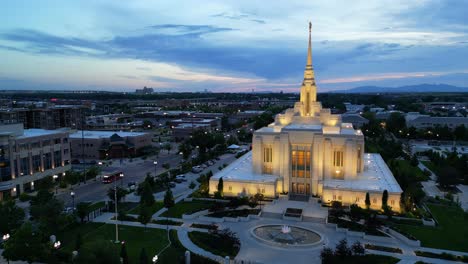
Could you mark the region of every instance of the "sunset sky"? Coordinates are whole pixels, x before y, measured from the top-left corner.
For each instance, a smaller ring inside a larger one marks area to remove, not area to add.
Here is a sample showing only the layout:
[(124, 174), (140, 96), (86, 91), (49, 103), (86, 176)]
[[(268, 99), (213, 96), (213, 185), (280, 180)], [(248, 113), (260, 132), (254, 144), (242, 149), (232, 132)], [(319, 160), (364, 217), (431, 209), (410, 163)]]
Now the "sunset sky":
[(312, 21), (313, 60), (319, 92), (367, 85), (392, 86), (426, 83), (443, 83), (468, 87), (468, 1), (454, 0), (328, 1), (150, 1), (83, 0), (77, 1), (28, 1), (2, 1), (0, 11), (0, 90), (12, 89), (95, 90), (131, 91), (144, 86), (153, 87), (157, 91), (200, 91), (207, 89), (216, 92), (271, 91), (299, 91), (307, 55), (308, 22)]

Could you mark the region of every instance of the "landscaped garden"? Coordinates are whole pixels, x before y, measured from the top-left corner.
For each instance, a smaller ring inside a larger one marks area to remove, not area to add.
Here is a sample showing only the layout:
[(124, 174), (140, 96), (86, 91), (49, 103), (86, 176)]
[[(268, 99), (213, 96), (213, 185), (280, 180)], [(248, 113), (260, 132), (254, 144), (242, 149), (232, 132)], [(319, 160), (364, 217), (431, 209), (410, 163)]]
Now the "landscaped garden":
[(199, 247), (216, 255), (223, 257), (228, 256), (232, 259), (237, 255), (240, 249), (240, 241), (237, 237), (236, 234), (227, 229), (221, 230), (212, 230), (208, 233), (204, 232), (193, 231), (188, 233), (189, 237), (193, 243)]
[(468, 243), (466, 243), (466, 239), (468, 236), (468, 229), (466, 226), (467, 213), (463, 211), (460, 207), (429, 204), (427, 205), (438, 223), (437, 227), (420, 226), (397, 224), (398, 229), (410, 234), (421, 241), (422, 246), (468, 252)]
[[(78, 225), (73, 228), (68, 229), (64, 232), (60, 234), (57, 234), (57, 239), (62, 242), (62, 250), (68, 252), (75, 250), (80, 242), (76, 241), (81, 241), (79, 252), (85, 252), (92, 251), (95, 247), (103, 245), (111, 247), (113, 252), (118, 256), (120, 253), (121, 245), (110, 242), (115, 239), (115, 225), (109, 224), (88, 223), (86, 224)], [(119, 240), (125, 242), (130, 262), (137, 263), (142, 249), (144, 248), (150, 258), (157, 253), (168, 244), (167, 236), (165, 230), (126, 226), (121, 225), (119, 228)]]
[(160, 216), (164, 217), (181, 218), (183, 214), (192, 214), (199, 211), (209, 209), (215, 203), (210, 201), (204, 201), (194, 200), (189, 202), (183, 201), (182, 201), (176, 204), (167, 211)]

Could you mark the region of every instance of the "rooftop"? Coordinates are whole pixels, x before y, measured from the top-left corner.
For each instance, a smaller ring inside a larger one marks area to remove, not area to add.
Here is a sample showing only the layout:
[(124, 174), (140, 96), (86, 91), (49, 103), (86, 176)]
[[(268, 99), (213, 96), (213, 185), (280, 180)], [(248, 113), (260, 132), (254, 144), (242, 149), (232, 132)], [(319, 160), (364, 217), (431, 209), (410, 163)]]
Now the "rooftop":
[(68, 131), (63, 129), (54, 130), (36, 129), (25, 129), (23, 135), (17, 137), (18, 139), (25, 138), (35, 137), (42, 136), (58, 134), (63, 133)]
[[(110, 138), (113, 134), (117, 134), (121, 137), (133, 137), (145, 135), (148, 133), (135, 132), (131, 132), (113, 131), (93, 131), (85, 130), (84, 133), (84, 138), (93, 139), (106, 138)], [(82, 138), (82, 132), (83, 131), (79, 130), (77, 132), (70, 134), (70, 138)]]
[(365, 190), (382, 192), (386, 190), (391, 193), (397, 193), (402, 192), (402, 190), (396, 181), (392, 173), (380, 155), (375, 153), (366, 153), (364, 156), (365, 167), (363, 172), (358, 174), (358, 178), (353, 180), (348, 180), (328, 179), (324, 180), (324, 188), (359, 190), (360, 191)]
[(252, 152), (250, 151), (232, 163), (228, 166), (210, 178), (214, 180), (218, 180), (222, 177), (224, 181), (241, 181), (261, 183), (275, 183), (279, 177), (273, 175), (257, 174), (253, 174), (252, 161)]

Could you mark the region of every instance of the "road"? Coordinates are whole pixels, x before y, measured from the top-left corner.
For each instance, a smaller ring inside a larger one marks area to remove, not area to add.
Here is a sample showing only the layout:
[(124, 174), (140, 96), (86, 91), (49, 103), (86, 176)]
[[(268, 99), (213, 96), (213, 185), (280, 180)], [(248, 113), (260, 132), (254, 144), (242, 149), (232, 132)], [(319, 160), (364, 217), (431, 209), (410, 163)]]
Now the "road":
[[(123, 172), (124, 178), (115, 184), (120, 185), (126, 188), (128, 182), (139, 182), (143, 181), (149, 171), (154, 176), (156, 168), (158, 174), (166, 170), (161, 165), (168, 162), (172, 167), (176, 167), (179, 163), (181, 158), (179, 154), (171, 154), (163, 153), (158, 159), (148, 159), (146, 160), (136, 159), (132, 162), (126, 161), (125, 160), (121, 166), (119, 161), (114, 161), (113, 165), (103, 169), (103, 171), (110, 171), (119, 170)], [(103, 184), (100, 180), (98, 175), (98, 178), (87, 181), (87, 183), (73, 186), (73, 191), (75, 194), (75, 200), (74, 198), (75, 205), (80, 202), (88, 201), (92, 202), (106, 200), (108, 188), (112, 188), (113, 184)], [(57, 198), (65, 202), (65, 207), (72, 206), (73, 202), (70, 194), (71, 190), (70, 188), (66, 190), (58, 190)], [(155, 169), (155, 166), (153, 163), (154, 160), (158, 160), (158, 164)]]

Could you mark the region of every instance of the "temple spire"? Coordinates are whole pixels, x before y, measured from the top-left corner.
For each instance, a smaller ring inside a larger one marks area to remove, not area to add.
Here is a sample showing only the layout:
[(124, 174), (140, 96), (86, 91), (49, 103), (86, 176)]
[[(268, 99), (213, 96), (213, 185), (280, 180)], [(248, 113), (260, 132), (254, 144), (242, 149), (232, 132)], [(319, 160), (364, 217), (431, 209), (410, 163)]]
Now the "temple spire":
[(309, 36), (308, 49), (307, 62), (307, 66), (312, 66), (312, 60), (311, 43), (311, 36), (312, 24), (313, 23), (309, 22)]

